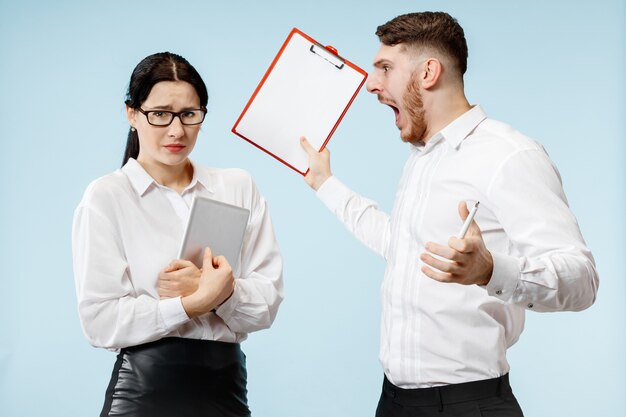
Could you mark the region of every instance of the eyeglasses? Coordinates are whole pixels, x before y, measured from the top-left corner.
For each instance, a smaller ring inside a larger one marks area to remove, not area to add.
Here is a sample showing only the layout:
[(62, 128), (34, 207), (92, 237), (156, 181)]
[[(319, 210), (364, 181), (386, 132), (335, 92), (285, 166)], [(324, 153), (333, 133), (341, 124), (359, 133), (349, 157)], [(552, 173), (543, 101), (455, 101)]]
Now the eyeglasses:
[(147, 120), (150, 125), (163, 127), (168, 126), (173, 122), (174, 117), (178, 117), (183, 125), (197, 125), (202, 123), (205, 117), (207, 111), (206, 108), (185, 110), (181, 112), (175, 112), (159, 110), (145, 110), (138, 108), (137, 110), (146, 116)]

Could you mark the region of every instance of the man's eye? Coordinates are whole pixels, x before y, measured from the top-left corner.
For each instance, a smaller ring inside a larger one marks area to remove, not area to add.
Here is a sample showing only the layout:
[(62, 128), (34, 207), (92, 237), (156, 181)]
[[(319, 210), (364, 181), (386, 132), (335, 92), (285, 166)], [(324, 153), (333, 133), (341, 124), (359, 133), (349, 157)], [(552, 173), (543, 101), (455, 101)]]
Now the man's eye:
[(154, 111), (156, 112), (152, 112), (153, 116), (154, 117), (158, 118), (162, 118), (166, 116), (166, 112)]
[(192, 111), (187, 111), (182, 113), (182, 117), (187, 118), (194, 118), (196, 116), (196, 112)]
[(382, 67), (383, 72), (385, 73), (389, 72), (387, 71), (390, 70), (390, 67), (386, 65)]

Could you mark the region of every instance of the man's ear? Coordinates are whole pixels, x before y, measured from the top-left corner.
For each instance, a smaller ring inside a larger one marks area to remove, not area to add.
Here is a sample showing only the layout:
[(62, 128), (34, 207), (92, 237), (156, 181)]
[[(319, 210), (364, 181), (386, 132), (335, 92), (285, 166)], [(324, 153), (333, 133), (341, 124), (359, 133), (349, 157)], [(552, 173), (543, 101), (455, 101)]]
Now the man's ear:
[(440, 61), (436, 58), (427, 58), (422, 65), (422, 70), (421, 74), (420, 81), (422, 88), (426, 89), (430, 89), (434, 87), (438, 83), (442, 73), (442, 66)]
[(126, 106), (126, 112), (128, 121), (131, 127), (135, 127), (136, 123), (136, 113), (137, 113), (135, 109), (131, 108), (127, 105)]

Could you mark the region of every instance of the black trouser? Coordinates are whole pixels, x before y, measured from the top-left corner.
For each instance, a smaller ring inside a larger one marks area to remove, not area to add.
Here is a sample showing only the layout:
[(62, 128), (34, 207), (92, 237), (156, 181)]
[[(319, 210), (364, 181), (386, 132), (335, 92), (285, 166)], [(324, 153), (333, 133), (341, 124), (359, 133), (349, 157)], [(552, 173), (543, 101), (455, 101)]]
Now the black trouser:
[(430, 388), (414, 389), (404, 389), (396, 387), (385, 378), (380, 399), (376, 413), (376, 417), (426, 417), (430, 416), (443, 417), (524, 417), (520, 407), (512, 392), (507, 374), (498, 378)]
[(241, 350), (239, 344), (211, 341), (176, 338), (166, 338), (161, 340), (133, 347), (122, 349), (117, 358), (107, 391), (101, 416), (152, 417), (250, 417), (247, 400), (245, 356)]

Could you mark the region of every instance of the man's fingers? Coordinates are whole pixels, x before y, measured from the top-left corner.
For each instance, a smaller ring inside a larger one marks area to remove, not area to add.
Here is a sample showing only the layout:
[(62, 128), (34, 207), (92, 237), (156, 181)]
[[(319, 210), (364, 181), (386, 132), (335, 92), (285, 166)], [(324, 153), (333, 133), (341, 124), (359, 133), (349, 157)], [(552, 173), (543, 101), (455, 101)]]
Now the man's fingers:
[(481, 232), (480, 228), (475, 221), (473, 219), (468, 230), (467, 234), (471, 236), (481, 236)]
[(442, 272), (437, 272), (434, 270), (426, 266), (421, 266), (421, 270), (424, 274), (430, 278), (440, 282), (452, 282), (451, 274)]
[(429, 242), (425, 245), (425, 249), (429, 252), (435, 255), (448, 259), (453, 260), (457, 252), (450, 247), (442, 245), (433, 242)]
[(305, 151), (311, 157), (321, 156), (323, 158), (328, 160), (330, 157), (330, 151), (325, 147), (321, 150), (319, 151), (311, 145), (309, 141), (304, 136), (300, 138), (301, 145), (302, 147)]
[(302, 147), (309, 156), (313, 156), (319, 152), (314, 148), (311, 145), (306, 138), (307, 137), (301, 136), (300, 141)]
[(420, 260), (430, 267), (442, 272), (449, 273), (454, 273), (458, 269), (458, 265), (456, 263), (436, 258), (426, 253), (420, 255)]
[[(450, 237), (448, 243), (449, 247), (455, 251), (465, 254), (472, 252), (472, 247), (468, 239), (467, 241), (467, 235), (463, 240), (455, 236)], [(468, 231), (469, 233), (469, 228)]]
[(458, 205), (458, 211), (462, 221), (465, 221), (467, 218), (469, 214), (469, 210), (465, 201), (460, 201)]

